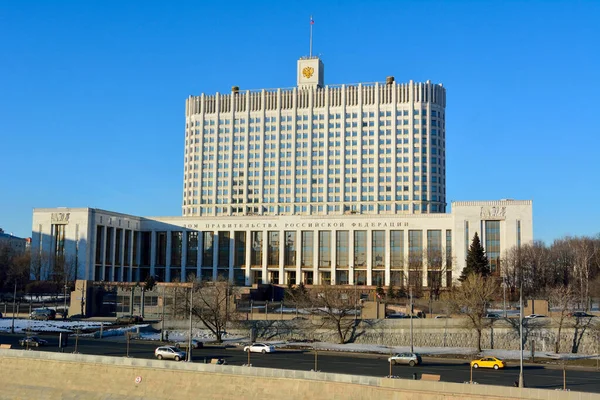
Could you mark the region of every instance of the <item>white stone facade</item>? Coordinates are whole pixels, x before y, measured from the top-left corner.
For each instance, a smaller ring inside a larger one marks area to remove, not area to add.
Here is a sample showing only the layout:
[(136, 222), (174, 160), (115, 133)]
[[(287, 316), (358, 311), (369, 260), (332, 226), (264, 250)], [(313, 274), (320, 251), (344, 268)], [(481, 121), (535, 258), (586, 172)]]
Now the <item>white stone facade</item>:
[(317, 56), (298, 59), (297, 87), (288, 89), (241, 90), (235, 85), (230, 93), (222, 94), (191, 96), (186, 100), (186, 119), (182, 216), (292, 215), (397, 214), (445, 213), (446, 209), (446, 143), (445, 120), (446, 92), (442, 84), (409, 82), (397, 83), (392, 76), (383, 83), (364, 83), (344, 85), (324, 85), (324, 65)]
[(501, 201), (452, 202), (452, 212), (441, 214), (288, 216), (200, 217), (139, 217), (96, 209), (80, 208), (34, 209), (32, 251), (53, 253), (57, 248), (57, 232), (63, 232), (63, 254), (77, 258), (77, 278), (101, 281), (142, 281), (147, 273), (165, 281), (184, 280), (191, 274), (208, 280), (223, 276), (242, 285), (257, 283), (354, 284), (401, 284), (409, 279), (419, 279), (426, 287), (431, 266), (430, 254), (441, 254), (442, 285), (448, 285), (447, 279), (455, 280), (464, 266), (466, 252), (474, 234), (478, 233), (484, 246), (501, 258), (507, 249), (533, 240), (532, 201), (501, 200)]

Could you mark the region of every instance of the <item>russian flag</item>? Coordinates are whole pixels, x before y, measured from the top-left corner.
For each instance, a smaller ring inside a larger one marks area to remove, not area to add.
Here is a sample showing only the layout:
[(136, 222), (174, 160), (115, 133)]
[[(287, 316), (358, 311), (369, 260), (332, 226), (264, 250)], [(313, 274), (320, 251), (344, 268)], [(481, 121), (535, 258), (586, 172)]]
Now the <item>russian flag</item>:
[(314, 25), (314, 21), (312, 17), (312, 15), (310, 19), (310, 24), (313, 25)]

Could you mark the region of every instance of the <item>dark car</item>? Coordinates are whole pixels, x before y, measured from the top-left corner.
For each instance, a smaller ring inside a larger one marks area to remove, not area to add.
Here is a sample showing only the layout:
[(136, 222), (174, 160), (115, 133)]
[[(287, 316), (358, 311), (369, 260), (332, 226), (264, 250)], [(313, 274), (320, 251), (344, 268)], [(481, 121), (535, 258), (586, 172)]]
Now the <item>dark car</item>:
[(138, 323), (143, 322), (143, 318), (141, 316), (127, 315), (122, 315), (124, 316), (117, 317), (116, 322), (118, 324), (127, 324)]
[(35, 336), (30, 336), (19, 340), (19, 344), (23, 347), (35, 347), (44, 346), (48, 344), (48, 342)]
[(499, 314), (495, 313), (489, 313), (485, 315), (485, 318), (492, 319), (499, 319), (502, 317)]
[(56, 317), (56, 311), (52, 309), (44, 308), (40, 308), (42, 309), (36, 309), (31, 312), (30, 317), (33, 320), (44, 320), (42, 321), (54, 320)]
[(586, 313), (587, 312), (574, 312), (570, 314), (571, 317), (578, 318), (590, 318), (595, 317), (594, 315)]

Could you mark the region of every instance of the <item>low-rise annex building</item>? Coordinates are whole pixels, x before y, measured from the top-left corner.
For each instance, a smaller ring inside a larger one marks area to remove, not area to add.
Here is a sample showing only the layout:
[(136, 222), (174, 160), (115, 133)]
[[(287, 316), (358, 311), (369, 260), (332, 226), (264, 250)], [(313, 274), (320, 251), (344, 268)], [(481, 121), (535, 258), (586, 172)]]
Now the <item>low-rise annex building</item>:
[[(164, 282), (185, 281), (192, 277), (210, 280), (224, 277), (239, 285), (262, 283), (284, 284), (385, 285), (421, 284), (425, 287), (437, 281), (444, 287), (457, 279), (465, 265), (466, 253), (475, 233), (479, 234), (493, 270), (498, 272), (500, 262), (507, 249), (533, 241), (532, 201), (500, 200), (452, 202), (451, 213), (383, 215), (320, 215), (189, 217), (141, 217), (91, 208), (36, 208), (33, 213), (32, 251), (71, 259), (76, 265), (76, 279), (103, 281), (143, 281), (149, 274)], [(41, 277), (48, 277), (52, 274), (54, 257), (44, 257), (48, 260)]]

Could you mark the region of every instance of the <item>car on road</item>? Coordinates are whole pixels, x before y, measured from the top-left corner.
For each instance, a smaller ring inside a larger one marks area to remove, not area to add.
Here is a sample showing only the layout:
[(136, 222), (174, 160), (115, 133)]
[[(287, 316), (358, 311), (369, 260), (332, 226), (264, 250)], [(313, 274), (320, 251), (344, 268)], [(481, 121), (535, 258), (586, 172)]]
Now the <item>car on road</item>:
[(531, 314), (526, 316), (523, 318), (528, 319), (543, 318), (547, 317), (545, 315), (537, 314)]
[[(204, 347), (204, 345), (202, 341), (196, 339), (192, 339), (192, 349), (199, 349)], [(179, 348), (187, 348), (189, 343), (188, 344), (188, 340), (184, 340), (175, 343), (175, 346)]]
[(19, 344), (23, 347), (38, 347), (47, 345), (49, 343), (45, 340), (39, 338), (35, 336), (29, 336), (19, 340)]
[(472, 368), (492, 368), (496, 370), (502, 368), (506, 368), (506, 363), (502, 360), (495, 357), (485, 357), (477, 360), (472, 360), (470, 364)]
[(265, 354), (266, 353), (270, 353), (275, 352), (275, 348), (274, 346), (261, 343), (255, 343), (248, 346), (245, 346), (244, 349), (245, 352), (256, 352)]
[(133, 315), (123, 315), (116, 318), (116, 324), (128, 324), (139, 323), (143, 322), (143, 318), (141, 316)]
[(36, 309), (31, 312), (30, 317), (33, 320), (44, 320), (42, 321), (54, 320), (56, 317), (56, 311), (52, 309), (44, 308), (39, 308), (41, 309)]
[(155, 349), (155, 354), (156, 358), (160, 360), (165, 359), (172, 359), (176, 361), (184, 360), (186, 356), (186, 352), (174, 346), (161, 346)]
[(571, 317), (578, 318), (590, 318), (595, 317), (594, 315), (586, 313), (587, 312), (574, 312), (570, 314)]
[(492, 319), (499, 319), (502, 317), (499, 314), (495, 313), (489, 313), (485, 315), (485, 318)]
[(412, 366), (418, 365), (422, 364), (422, 359), (420, 355), (413, 353), (398, 353), (388, 358), (388, 362), (393, 365), (402, 364), (406, 364)]
[(390, 319), (401, 318), (409, 318), (406, 313), (401, 312), (397, 312), (395, 313), (390, 313), (386, 315), (386, 318)]

